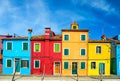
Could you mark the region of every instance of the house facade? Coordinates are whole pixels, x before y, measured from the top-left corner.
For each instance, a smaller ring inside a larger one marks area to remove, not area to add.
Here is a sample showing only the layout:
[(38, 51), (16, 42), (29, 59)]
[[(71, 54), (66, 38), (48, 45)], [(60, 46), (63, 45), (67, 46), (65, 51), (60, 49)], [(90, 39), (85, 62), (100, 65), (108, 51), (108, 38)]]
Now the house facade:
[(111, 47), (110, 41), (102, 40), (89, 40), (88, 47), (88, 53), (89, 51), (88, 58), (88, 76), (96, 76), (100, 75), (103, 76), (101, 75), (109, 76), (110, 74), (110, 61)]
[(31, 74), (44, 75), (60, 75), (61, 73), (61, 69), (62, 71), (61, 66), (62, 68), (61, 64), (62, 64), (61, 62), (62, 58), (61, 60), (62, 54), (62, 43), (61, 45), (62, 40), (61, 42), (62, 38), (61, 35), (55, 35), (55, 34), (50, 28), (46, 28), (45, 30), (45, 34), (43, 35), (37, 36), (33, 36), (31, 39)]
[(111, 50), (112, 48), (111, 53), (111, 74), (115, 74), (119, 76), (120, 76), (120, 35), (118, 35), (114, 37), (109, 39), (112, 43), (111, 44)]
[(16, 37), (3, 39), (3, 47), (4, 45), (3, 50), (3, 68), (2, 73), (5, 74), (12, 74), (16, 73), (14, 74), (29, 75), (30, 73), (30, 68), (31, 70), (30, 66), (31, 68), (30, 63), (31, 63), (30, 58), (31, 60), (30, 55), (30, 41), (32, 29), (28, 29), (28, 37)]
[(78, 26), (80, 26), (75, 22), (74, 21), (71, 25), (71, 29), (63, 29), (62, 32), (62, 75), (65, 76), (72, 76), (76, 75), (81, 76), (87, 76), (88, 69), (87, 67), (88, 63), (87, 58), (88, 60), (88, 50), (87, 52), (88, 48), (87, 49), (88, 45), (88, 31), (90, 30), (79, 30)]

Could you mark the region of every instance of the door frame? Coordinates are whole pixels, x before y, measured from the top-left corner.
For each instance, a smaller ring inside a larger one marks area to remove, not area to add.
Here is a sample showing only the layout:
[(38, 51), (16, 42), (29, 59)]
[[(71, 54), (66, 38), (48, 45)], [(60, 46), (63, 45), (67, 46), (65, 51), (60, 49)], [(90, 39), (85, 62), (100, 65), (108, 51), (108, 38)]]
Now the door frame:
[[(54, 61), (53, 65), (54, 63), (53, 67), (54, 65), (53, 70), (53, 74), (56, 75), (61, 75), (61, 61)], [(55, 63), (58, 62), (60, 63), (60, 73), (58, 74), (55, 73)]]
[[(20, 59), (18, 60), (20, 65), (20, 69), (21, 67), (21, 62), (20, 58), (14, 58), (14, 66), (13, 73), (14, 75), (16, 65), (16, 61), (15, 63), (16, 59)], [(19, 72), (16, 72), (16, 74), (20, 74), (21, 73), (21, 68), (20, 70)]]
[[(74, 62), (77, 63), (77, 73), (75, 74), (72, 73), (72, 66), (71, 66), (71, 73), (72, 75), (77, 75), (78, 74), (78, 62)], [(74, 63), (72, 62), (72, 63)], [(72, 65), (72, 64), (71, 65)]]

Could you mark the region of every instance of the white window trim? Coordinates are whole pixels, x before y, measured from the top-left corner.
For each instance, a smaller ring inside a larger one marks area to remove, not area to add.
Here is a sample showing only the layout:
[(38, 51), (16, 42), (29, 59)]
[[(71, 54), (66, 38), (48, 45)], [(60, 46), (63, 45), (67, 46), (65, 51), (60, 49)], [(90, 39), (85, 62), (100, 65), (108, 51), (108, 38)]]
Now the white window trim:
[(63, 54), (64, 54), (64, 49), (68, 49), (69, 50), (69, 54), (68, 55), (64, 55), (64, 56), (69, 56), (70, 54), (70, 49), (68, 48), (63, 48)]
[[(80, 56), (86, 56), (87, 51), (86, 48), (80, 48)], [(82, 55), (81, 52), (82, 49), (85, 49), (85, 55)]]
[[(29, 60), (28, 59), (21, 59), (20, 61), (25, 60), (28, 61), (29, 64)], [(29, 67), (21, 67), (21, 68), (29, 68)], [(28, 64), (28, 65), (30, 65)]]
[[(12, 51), (13, 49), (13, 42), (9, 41), (7, 41), (6, 44), (6, 50), (8, 51)], [(7, 43), (12, 43), (12, 49), (10, 50), (7, 49)]]
[[(38, 69), (40, 68), (40, 60), (34, 60), (34, 69)], [(35, 66), (35, 61), (39, 61), (39, 67), (37, 68)]]
[[(54, 52), (57, 53), (61, 52), (61, 44), (59, 43), (54, 43)], [(55, 52), (55, 44), (59, 44), (60, 47), (59, 52)]]
[[(98, 54), (102, 54), (102, 46), (101, 45), (97, 45), (95, 48), (95, 53)], [(101, 48), (101, 53), (97, 53), (96, 51), (98, 50), (96, 50), (97, 46), (100, 46)]]
[[(63, 69), (66, 70), (70, 69), (69, 68), (69, 62), (68, 61), (64, 61), (63, 65)], [(68, 62), (68, 69), (65, 69), (64, 67), (64, 63), (67, 62)]]
[(29, 51), (27, 50), (23, 50), (23, 43), (29, 43), (27, 42), (22, 42), (22, 51)]
[[(34, 52), (41, 52), (41, 43), (34, 43)], [(40, 48), (40, 50), (39, 51), (35, 51), (35, 44), (39, 44)]]
[[(70, 41), (70, 35), (71, 34), (63, 34), (63, 40), (66, 41)], [(69, 40), (65, 40), (64, 37), (66, 35), (68, 35), (69, 36)]]
[[(84, 61), (80, 62), (80, 68), (81, 70), (85, 70), (86, 68), (86, 63), (87, 62)], [(81, 69), (81, 63), (84, 62), (85, 62), (85, 69)]]
[[(80, 34), (80, 41), (84, 42), (88, 39), (86, 39), (87, 37), (86, 36), (88, 35), (84, 34)], [(84, 35), (85, 35), (85, 40), (81, 40), (81, 36)]]
[[(11, 58), (7, 58), (6, 61), (6, 68), (12, 68), (12, 59)], [(11, 67), (7, 67), (7, 60), (11, 60)]]

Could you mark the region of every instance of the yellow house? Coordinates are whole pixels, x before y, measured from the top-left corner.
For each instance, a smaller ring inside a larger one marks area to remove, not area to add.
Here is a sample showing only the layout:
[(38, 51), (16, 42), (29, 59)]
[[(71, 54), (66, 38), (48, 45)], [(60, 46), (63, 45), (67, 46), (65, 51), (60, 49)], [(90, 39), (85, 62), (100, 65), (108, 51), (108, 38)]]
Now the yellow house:
[(88, 76), (97, 76), (99, 75), (104, 76), (102, 75), (109, 76), (110, 74), (110, 50), (111, 46), (109, 41), (103, 40), (89, 40), (88, 46), (88, 50), (89, 54), (88, 55)]
[(88, 30), (79, 30), (78, 28), (78, 24), (75, 22), (71, 24), (71, 29), (63, 29), (62, 32), (62, 75), (65, 76), (72, 76), (77, 75), (82, 76), (86, 76), (88, 71), (86, 70), (88, 70), (87, 66), (88, 62), (87, 63), (88, 55), (88, 50), (87, 52), (88, 48)]

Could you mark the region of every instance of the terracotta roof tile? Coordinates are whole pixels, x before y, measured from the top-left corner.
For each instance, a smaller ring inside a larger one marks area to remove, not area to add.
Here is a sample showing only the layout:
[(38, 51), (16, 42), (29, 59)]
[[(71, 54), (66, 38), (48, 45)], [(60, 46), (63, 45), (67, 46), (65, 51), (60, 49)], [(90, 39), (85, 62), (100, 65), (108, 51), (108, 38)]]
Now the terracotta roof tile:
[(19, 40), (22, 39), (20, 40), (24, 39), (28, 39), (28, 37), (26, 36), (22, 36), (24, 37), (18, 36), (20, 37), (17, 37), (5, 38), (2, 40)]
[(87, 42), (92, 43), (110, 43), (110, 41), (106, 40), (90, 40)]
[(118, 44), (120, 44), (120, 40), (116, 40), (112, 38), (109, 38), (109, 40), (117, 43)]

